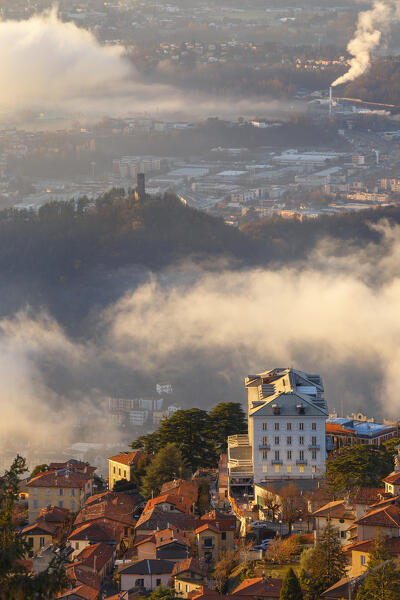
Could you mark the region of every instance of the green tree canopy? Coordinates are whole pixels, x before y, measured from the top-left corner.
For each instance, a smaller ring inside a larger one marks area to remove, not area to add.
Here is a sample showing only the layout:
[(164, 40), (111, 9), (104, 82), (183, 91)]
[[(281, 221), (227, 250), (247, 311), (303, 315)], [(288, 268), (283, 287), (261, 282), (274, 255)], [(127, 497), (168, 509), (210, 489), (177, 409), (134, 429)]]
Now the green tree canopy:
[(385, 477), (392, 471), (394, 466), (393, 457), (393, 446), (397, 441), (393, 442), (388, 446), (384, 444), (380, 446), (365, 444), (360, 444), (355, 446), (339, 448), (327, 461), (326, 477), (329, 485), (336, 494), (342, 494), (348, 491), (353, 491), (357, 486), (368, 487), (379, 487), (383, 484), (381, 480)]
[(154, 454), (167, 443), (173, 443), (178, 444), (185, 462), (194, 473), (199, 467), (209, 467), (213, 468), (217, 466), (219, 454), (226, 449), (226, 440), (229, 435), (246, 432), (247, 428), (244, 413), (239, 403), (228, 402), (219, 404), (209, 413), (197, 408), (192, 408), (178, 411), (162, 422), (159, 428), (156, 432), (138, 438), (130, 444), (132, 448), (139, 448), (150, 454)]
[(291, 567), (290, 567), (286, 573), (285, 577), (284, 577), (280, 594), (280, 600), (303, 600), (303, 595), (299, 581), (296, 575)]
[(241, 404), (232, 402), (218, 403), (209, 413), (210, 423), (210, 431), (212, 432), (217, 449), (219, 453), (227, 451), (227, 438), (229, 435), (242, 434), (247, 433), (247, 420)]
[(40, 473), (49, 469), (48, 465), (45, 463), (37, 465), (33, 468), (33, 469), (30, 475), (30, 477), (33, 477)]
[(39, 573), (30, 573), (22, 561), (28, 556), (29, 546), (25, 538), (16, 534), (13, 523), (13, 514), (15, 505), (18, 499), (19, 489), (19, 479), (27, 471), (25, 459), (18, 455), (10, 468), (0, 479), (0, 600), (52, 600), (56, 594), (69, 586), (62, 563), (62, 558), (58, 558), (52, 561), (47, 569)]
[(320, 536), (313, 550), (310, 568), (303, 581), (308, 581), (308, 587), (307, 591), (309, 600), (318, 600), (322, 592), (331, 586), (344, 576), (346, 570), (344, 557), (336, 529), (332, 527), (330, 520), (328, 520), (327, 526)]
[(182, 454), (177, 444), (171, 443), (167, 443), (157, 454), (148, 467), (142, 481), (141, 493), (146, 498), (158, 495), (163, 484), (176, 478), (186, 477), (188, 471), (183, 459)]

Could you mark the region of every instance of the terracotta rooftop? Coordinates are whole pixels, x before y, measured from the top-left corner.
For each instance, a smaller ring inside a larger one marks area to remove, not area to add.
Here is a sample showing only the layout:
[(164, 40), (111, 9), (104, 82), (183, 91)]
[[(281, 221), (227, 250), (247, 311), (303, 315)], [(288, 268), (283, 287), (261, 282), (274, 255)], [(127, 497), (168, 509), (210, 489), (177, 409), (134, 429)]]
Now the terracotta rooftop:
[(177, 528), (172, 527), (159, 531), (155, 531), (154, 536), (156, 547), (159, 547), (172, 542), (172, 541), (176, 541), (181, 544), (185, 545), (189, 545), (189, 540), (185, 537), (184, 532), (178, 532)]
[(383, 483), (388, 483), (393, 485), (395, 484), (399, 484), (400, 482), (400, 471), (398, 472), (395, 471), (391, 473), (381, 481), (385, 482)]
[(197, 527), (198, 519), (194, 516), (181, 513), (164, 511), (160, 507), (156, 506), (151, 509), (143, 512), (136, 524), (136, 530), (144, 529), (154, 531), (158, 528), (163, 529), (167, 528), (171, 525), (175, 527), (179, 530), (192, 531)]
[(179, 561), (175, 563), (172, 574), (174, 577), (186, 571), (188, 571), (204, 576), (207, 574), (207, 568), (201, 565), (198, 559), (190, 557), (192, 558), (187, 558)]
[(254, 578), (245, 579), (232, 593), (233, 596), (245, 596), (273, 598), (279, 598), (283, 580), (269, 577), (264, 578), (258, 577)]
[(356, 504), (361, 504), (370, 506), (375, 503), (379, 501), (380, 495), (385, 491), (381, 488), (358, 487), (356, 492), (352, 498), (352, 501)]
[(398, 505), (389, 504), (376, 509), (372, 510), (362, 517), (355, 522), (356, 524), (365, 525), (388, 527), (400, 527), (400, 506)]
[(88, 522), (78, 526), (72, 532), (67, 539), (71, 541), (80, 540), (87, 540), (91, 542), (113, 542), (117, 541), (115, 537), (111, 536), (101, 525), (92, 522)]
[(85, 585), (79, 585), (74, 588), (61, 593), (56, 597), (61, 600), (64, 598), (67, 599), (74, 598), (74, 600), (98, 600), (99, 596), (98, 590)]
[(342, 519), (354, 520), (354, 515), (346, 508), (344, 500), (340, 500), (336, 501), (330, 502), (329, 503), (319, 508), (311, 514), (315, 517), (328, 517)]
[(326, 423), (326, 433), (329, 434), (343, 434), (350, 435), (355, 437), (356, 435), (355, 431), (348, 429), (344, 428), (342, 425), (338, 424), (330, 423)]
[(78, 585), (80, 584), (85, 585), (94, 589), (99, 590), (101, 586), (101, 581), (98, 575), (82, 567), (78, 564), (69, 564), (66, 569), (66, 573), (68, 578), (72, 583), (74, 585)]
[(25, 483), (28, 488), (43, 487), (49, 488), (54, 487), (61, 488), (83, 488), (88, 480), (92, 478), (93, 475), (88, 473), (74, 472), (67, 469), (61, 469), (59, 470), (45, 471), (32, 478)]
[(117, 455), (108, 458), (109, 461), (113, 461), (127, 466), (131, 466), (135, 465), (138, 461), (140, 457), (144, 456), (144, 452), (140, 451), (134, 451), (130, 452), (123, 452)]
[(71, 515), (70, 511), (66, 508), (59, 507), (55, 506), (47, 506), (42, 508), (39, 514), (39, 518), (47, 522), (53, 523), (60, 524), (64, 523), (69, 517)]
[(47, 523), (43, 520), (39, 519), (36, 523), (26, 526), (21, 530), (21, 534), (26, 535), (49, 535), (53, 536), (56, 532), (58, 528), (58, 525), (54, 523)]
[(201, 533), (204, 531), (210, 530), (216, 533), (220, 534), (221, 532), (222, 531), (218, 528), (217, 528), (215, 524), (211, 523), (205, 523), (197, 528), (195, 531), (196, 534)]
[(111, 558), (115, 550), (115, 546), (111, 544), (106, 544), (102, 542), (97, 543), (86, 546), (75, 558), (75, 561), (87, 566), (94, 570), (100, 571), (104, 566)]
[(106, 517), (123, 522), (129, 525), (134, 525), (136, 522), (133, 517), (133, 513), (139, 501), (138, 494), (131, 495), (123, 493), (109, 491), (89, 497), (77, 515), (75, 522), (76, 524), (96, 519), (100, 517)]
[(176, 496), (169, 494), (164, 494), (148, 500), (144, 509), (144, 511), (149, 510), (158, 504), (167, 503), (172, 505), (181, 512), (189, 514), (192, 504), (191, 500), (186, 498), (182, 496)]

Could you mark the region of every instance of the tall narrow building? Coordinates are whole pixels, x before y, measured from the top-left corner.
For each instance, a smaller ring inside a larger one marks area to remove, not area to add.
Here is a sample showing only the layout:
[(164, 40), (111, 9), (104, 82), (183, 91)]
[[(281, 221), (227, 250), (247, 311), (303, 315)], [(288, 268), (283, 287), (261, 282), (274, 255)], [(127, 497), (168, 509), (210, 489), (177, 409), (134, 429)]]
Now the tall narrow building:
[(290, 368), (277, 368), (255, 375), (249, 375), (244, 379), (248, 394), (248, 436), (231, 436), (228, 440), (228, 464), (230, 479), (230, 488), (233, 493), (248, 492), (250, 469), (253, 483), (281, 479), (310, 479), (322, 476), (325, 471), (326, 451), (325, 424), (328, 414), (321, 377)]

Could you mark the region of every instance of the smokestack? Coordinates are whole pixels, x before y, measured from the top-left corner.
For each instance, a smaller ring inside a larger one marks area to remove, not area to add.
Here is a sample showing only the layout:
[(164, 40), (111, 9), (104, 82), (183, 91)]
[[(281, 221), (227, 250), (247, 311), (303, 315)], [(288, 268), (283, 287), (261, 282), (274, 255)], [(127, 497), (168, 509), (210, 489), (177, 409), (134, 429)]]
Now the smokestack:
[(333, 102), (332, 95), (332, 86), (330, 86), (329, 89), (329, 114), (331, 117), (332, 113), (332, 106)]
[(139, 202), (144, 202), (146, 198), (145, 185), (145, 174), (143, 173), (138, 173), (137, 176), (137, 194)]

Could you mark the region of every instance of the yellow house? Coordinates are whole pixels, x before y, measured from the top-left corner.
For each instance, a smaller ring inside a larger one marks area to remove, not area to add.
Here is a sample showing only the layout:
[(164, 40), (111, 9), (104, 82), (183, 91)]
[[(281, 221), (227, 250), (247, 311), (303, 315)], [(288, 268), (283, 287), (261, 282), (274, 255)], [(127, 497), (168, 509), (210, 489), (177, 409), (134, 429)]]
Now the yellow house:
[(172, 575), (174, 579), (174, 586), (177, 597), (188, 598), (190, 593), (194, 591), (201, 591), (202, 586), (206, 585), (207, 568), (202, 566), (198, 560), (194, 558), (189, 558), (176, 562)]
[(45, 471), (37, 475), (25, 483), (29, 493), (28, 502), (28, 517), (29, 523), (33, 523), (39, 516), (40, 511), (47, 506), (55, 506), (68, 509), (72, 512), (77, 512), (83, 506), (85, 499), (93, 493), (93, 480), (94, 467), (89, 467), (86, 472), (74, 471), (68, 468), (56, 469)]
[(223, 530), (212, 523), (206, 523), (195, 530), (199, 561), (209, 564), (219, 560), (222, 553), (234, 549), (234, 531), (230, 530)]
[[(348, 573), (350, 577), (355, 578), (359, 576), (366, 571), (371, 551), (374, 545), (375, 539), (363, 540), (365, 541), (356, 542), (344, 548), (345, 554), (349, 557), (351, 556), (351, 566)], [(387, 543), (390, 549), (393, 558), (400, 556), (400, 537), (395, 537), (393, 538), (387, 538)]]
[(22, 530), (21, 534), (26, 540), (29, 546), (29, 552), (28, 556), (31, 557), (38, 553), (42, 548), (52, 544), (56, 535), (58, 528), (56, 524), (40, 521), (32, 525), (29, 525)]
[(117, 481), (124, 479), (128, 481), (133, 480), (134, 471), (139, 459), (146, 455), (141, 451), (133, 451), (131, 452), (124, 452), (112, 457), (108, 458), (109, 472), (109, 489), (112, 490)]

